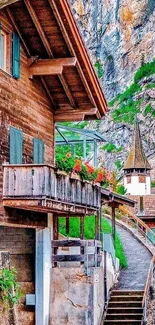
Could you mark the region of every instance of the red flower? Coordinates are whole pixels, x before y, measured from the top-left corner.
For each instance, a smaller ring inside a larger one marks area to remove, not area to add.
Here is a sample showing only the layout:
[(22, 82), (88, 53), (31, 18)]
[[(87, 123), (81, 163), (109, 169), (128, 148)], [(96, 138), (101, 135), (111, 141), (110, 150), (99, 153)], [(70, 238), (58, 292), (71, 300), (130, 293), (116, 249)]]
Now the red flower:
[(101, 168), (98, 170), (97, 176), (95, 180), (95, 182), (99, 182), (100, 183), (106, 180), (106, 173), (105, 169)]
[(75, 165), (74, 166), (73, 171), (77, 173), (81, 171), (81, 165), (82, 163), (80, 159), (76, 159), (75, 161)]
[(71, 152), (68, 152), (66, 155), (67, 158), (70, 158), (71, 156)]
[(95, 168), (91, 165), (89, 163), (85, 163), (85, 164), (88, 174), (92, 174), (95, 170)]

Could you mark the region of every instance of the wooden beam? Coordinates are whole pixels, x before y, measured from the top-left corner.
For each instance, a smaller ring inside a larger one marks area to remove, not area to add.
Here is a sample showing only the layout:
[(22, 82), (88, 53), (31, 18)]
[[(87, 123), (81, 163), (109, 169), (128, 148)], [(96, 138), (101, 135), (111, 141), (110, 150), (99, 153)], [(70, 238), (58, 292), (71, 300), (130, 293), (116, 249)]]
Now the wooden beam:
[(37, 16), (29, 0), (24, 0), (24, 2), (30, 15), (33, 22), (38, 32), (38, 34), (39, 34), (45, 48), (49, 56), (49, 57), (53, 58), (53, 53), (47, 38), (44, 32)]
[(43, 77), (40, 77), (40, 79), (43, 85), (50, 100), (52, 104), (52, 108), (55, 109), (57, 108), (57, 106), (50, 92), (45, 80)]
[(78, 121), (82, 119), (83, 120), (85, 116), (89, 115), (90, 116), (96, 115), (97, 109), (98, 108), (91, 108), (90, 110), (82, 108), (82, 109), (64, 109), (65, 108), (56, 111), (54, 116), (55, 122), (67, 121), (68, 118), (70, 122), (71, 121)]
[[(61, 75), (63, 71), (63, 67), (68, 67), (75, 66), (77, 61), (76, 58), (62, 58), (60, 59), (40, 59), (36, 61), (29, 66), (29, 78), (31, 78), (34, 76), (53, 75)], [(70, 91), (68, 88), (67, 91)], [(61, 76), (60, 77), (61, 79)]]
[[(24, 0), (25, 4), (33, 22), (36, 28), (46, 50), (50, 58), (54, 58), (53, 52), (46, 36), (41, 25), (35, 12), (29, 0)], [(61, 83), (68, 98), (70, 103), (73, 107), (76, 107), (76, 105), (75, 101), (67, 84), (65, 77), (61, 74), (58, 76)]]
[(22, 34), (13, 16), (9, 8), (6, 8), (6, 11), (10, 20), (19, 36), (23, 45), (25, 51), (28, 57), (32, 56), (31, 55), (26, 43), (24, 39), (23, 38)]
[(62, 75), (60, 75), (59, 78), (65, 92), (69, 100), (70, 104), (74, 107), (76, 107), (76, 104), (71, 92), (64, 76)]
[(78, 113), (78, 109), (76, 114), (72, 114), (72, 110), (71, 110), (67, 113), (69, 114), (64, 114), (64, 113), (57, 115), (54, 116), (54, 122), (68, 122), (66, 121), (70, 122), (68, 121), (72, 122), (77, 121), (75, 122), (82, 121), (83, 121), (85, 116), (84, 114), (80, 113)]
[(29, 70), (28, 68), (29, 78), (31, 78), (32, 80), (33, 76), (41, 76), (54, 75), (58, 75), (62, 74), (63, 68), (62, 66), (49, 66), (38, 62), (30, 66)]

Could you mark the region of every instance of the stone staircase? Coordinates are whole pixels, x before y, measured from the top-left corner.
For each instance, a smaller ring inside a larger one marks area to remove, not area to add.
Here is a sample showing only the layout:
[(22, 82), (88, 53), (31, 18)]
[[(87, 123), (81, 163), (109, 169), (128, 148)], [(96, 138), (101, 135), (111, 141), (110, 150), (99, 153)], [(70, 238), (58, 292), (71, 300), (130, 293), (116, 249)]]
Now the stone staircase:
[(116, 325), (122, 324), (127, 325), (140, 325), (142, 324), (143, 312), (142, 303), (143, 295), (144, 291), (126, 290), (113, 290), (110, 298), (106, 315), (106, 319), (104, 320), (103, 324)]

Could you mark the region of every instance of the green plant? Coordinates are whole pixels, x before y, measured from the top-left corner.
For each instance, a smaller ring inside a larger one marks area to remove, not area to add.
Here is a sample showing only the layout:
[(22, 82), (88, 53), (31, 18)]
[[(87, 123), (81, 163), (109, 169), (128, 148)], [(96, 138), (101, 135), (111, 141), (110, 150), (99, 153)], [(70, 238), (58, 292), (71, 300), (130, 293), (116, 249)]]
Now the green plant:
[(102, 64), (100, 60), (97, 60), (94, 66), (95, 66), (96, 71), (99, 79), (103, 77), (104, 73), (104, 70)]
[(120, 107), (114, 110), (112, 114), (113, 120), (118, 123), (121, 122), (132, 124), (134, 123), (135, 119), (135, 115), (140, 112), (140, 108), (141, 100), (134, 101), (132, 100), (128, 100), (126, 104), (127, 105), (120, 105)]
[(119, 98), (119, 103), (121, 103), (129, 99), (132, 99), (133, 95), (141, 90), (141, 88), (138, 84), (134, 83), (124, 92), (125, 93), (120, 94), (118, 98)]
[(154, 188), (155, 186), (155, 180), (153, 181), (151, 181), (151, 187)]
[(118, 160), (115, 161), (115, 165), (118, 170), (121, 170), (123, 166), (123, 165), (122, 161), (118, 159)]
[(118, 183), (116, 191), (118, 194), (124, 195), (128, 192), (127, 191), (124, 186), (125, 185), (119, 184)]
[(17, 272), (15, 268), (7, 269), (9, 268), (5, 268), (0, 270), (0, 299), (5, 308), (13, 308), (14, 305), (19, 303), (19, 301), (22, 296), (21, 288), (19, 284), (17, 282)]
[(120, 152), (122, 149), (122, 147), (116, 147), (116, 145), (112, 143), (108, 143), (106, 144), (102, 147), (101, 148), (101, 149), (106, 151), (110, 153), (111, 152)]
[(145, 64), (140, 67), (136, 73), (134, 78), (134, 82), (137, 83), (142, 79), (142, 78), (147, 77), (155, 73), (155, 60), (152, 60), (154, 61)]
[(147, 84), (145, 88), (148, 89), (154, 89), (155, 87), (155, 83), (150, 83), (148, 84)]

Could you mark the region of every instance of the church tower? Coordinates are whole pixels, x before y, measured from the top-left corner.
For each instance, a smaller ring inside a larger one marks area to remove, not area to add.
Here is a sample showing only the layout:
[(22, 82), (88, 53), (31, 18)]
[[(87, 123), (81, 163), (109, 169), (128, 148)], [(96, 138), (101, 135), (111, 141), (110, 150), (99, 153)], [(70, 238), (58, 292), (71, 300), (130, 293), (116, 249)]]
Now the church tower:
[(128, 194), (133, 195), (147, 195), (151, 194), (151, 180), (150, 173), (151, 167), (147, 159), (143, 149), (142, 143), (139, 126), (137, 119), (136, 118), (135, 125), (134, 136), (133, 141), (128, 158), (124, 166), (124, 185), (126, 189)]

